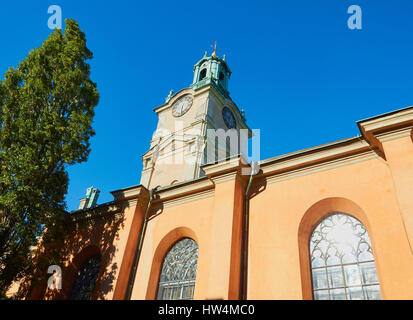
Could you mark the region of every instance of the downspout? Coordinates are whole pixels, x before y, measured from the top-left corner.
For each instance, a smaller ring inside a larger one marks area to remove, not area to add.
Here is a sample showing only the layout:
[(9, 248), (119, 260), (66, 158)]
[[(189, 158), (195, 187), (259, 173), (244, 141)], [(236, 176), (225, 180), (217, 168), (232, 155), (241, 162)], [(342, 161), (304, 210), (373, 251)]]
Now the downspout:
[(240, 300), (247, 300), (247, 286), (248, 264), (248, 242), (249, 220), (249, 197), (248, 199), (249, 192), (254, 176), (256, 173), (256, 163), (254, 161), (251, 165), (251, 173), (247, 187), (245, 193), (243, 200), (244, 204), (243, 209), (244, 207), (243, 228), (242, 233), (241, 256), (241, 262), (240, 285)]
[[(148, 217), (149, 212), (151, 204), (153, 199), (154, 193), (156, 191), (156, 187), (149, 190), (149, 201), (146, 209), (145, 214), (141, 228), (137, 246), (134, 257), (132, 267), (128, 281), (127, 289), (125, 295), (125, 300), (131, 300), (132, 291), (141, 254), (141, 252), (147, 227)], [(152, 164), (152, 168), (148, 182), (148, 188), (150, 185), (155, 166), (156, 160), (159, 154), (159, 147), (153, 154)]]

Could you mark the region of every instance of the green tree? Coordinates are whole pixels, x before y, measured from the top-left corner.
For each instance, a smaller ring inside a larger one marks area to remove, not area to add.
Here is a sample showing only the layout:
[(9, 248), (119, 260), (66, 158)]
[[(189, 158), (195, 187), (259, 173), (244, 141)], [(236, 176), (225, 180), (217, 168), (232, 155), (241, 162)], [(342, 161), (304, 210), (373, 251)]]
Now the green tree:
[[(94, 134), (92, 127), (95, 107), (100, 99), (96, 84), (90, 80), (90, 65), (85, 61), (92, 58), (92, 52), (87, 48), (85, 35), (80, 29), (76, 21), (67, 19), (65, 30), (55, 29), (39, 48), (30, 51), (27, 57), (15, 68), (9, 68), (0, 84), (0, 297), (7, 291), (12, 282), (30, 274), (34, 269), (32, 246), (36, 246), (40, 235), (45, 234), (43, 240), (58, 249), (57, 244), (62, 238), (65, 209), (65, 196), (68, 186), (67, 166), (87, 160), (90, 150), (89, 140)], [(57, 260), (56, 256), (52, 255), (50, 259)]]

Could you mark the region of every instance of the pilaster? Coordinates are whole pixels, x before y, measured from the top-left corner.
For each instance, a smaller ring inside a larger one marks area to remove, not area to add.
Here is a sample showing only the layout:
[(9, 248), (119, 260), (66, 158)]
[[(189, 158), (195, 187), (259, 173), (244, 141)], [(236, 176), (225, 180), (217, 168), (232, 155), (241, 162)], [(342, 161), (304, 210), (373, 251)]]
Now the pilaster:
[(211, 213), (213, 216), (211, 229), (209, 267), (208, 274), (208, 281), (206, 293), (206, 299), (216, 299), (223, 300), (240, 298), (239, 297), (241, 248), (242, 226), (243, 200), (246, 183), (245, 177), (241, 175), (241, 169), (243, 165), (241, 158), (234, 158), (223, 162), (211, 165), (207, 165), (202, 167), (208, 177), (215, 184), (214, 201), (214, 208)]
[(391, 173), (394, 184), (394, 188), (399, 205), (400, 211), (407, 235), (411, 251), (413, 254), (413, 203), (411, 200), (413, 197), (413, 143), (412, 139), (413, 117), (413, 107), (407, 108), (358, 122), (363, 134), (369, 141), (372, 146), (381, 150)]
[(132, 271), (133, 263), (138, 242), (140, 229), (141, 229), (145, 213), (149, 200), (149, 192), (144, 186), (137, 186), (112, 192), (113, 196), (115, 197), (115, 201), (123, 202), (127, 202), (127, 212), (125, 212), (125, 224), (130, 226), (126, 233), (127, 237), (127, 241), (121, 244), (119, 250), (123, 250), (123, 254), (113, 297), (114, 300), (121, 300), (125, 299), (125, 295), (129, 284), (129, 278)]

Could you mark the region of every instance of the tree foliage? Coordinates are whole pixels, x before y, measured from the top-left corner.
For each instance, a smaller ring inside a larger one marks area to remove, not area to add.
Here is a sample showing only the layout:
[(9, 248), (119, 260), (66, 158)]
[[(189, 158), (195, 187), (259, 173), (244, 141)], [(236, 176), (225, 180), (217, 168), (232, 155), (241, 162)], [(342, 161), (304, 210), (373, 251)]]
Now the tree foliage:
[(4, 293), (11, 283), (33, 271), (32, 252), (44, 230), (48, 230), (43, 240), (56, 245), (61, 238), (65, 205), (64, 199), (68, 186), (67, 166), (87, 160), (90, 150), (89, 140), (94, 134), (92, 127), (95, 107), (98, 103), (99, 97), (96, 84), (90, 80), (90, 67), (87, 60), (92, 58), (92, 52), (87, 48), (85, 35), (80, 29), (76, 21), (67, 19), (65, 30), (55, 29), (39, 48), (30, 51), (27, 57), (15, 68), (9, 68), (0, 84), (0, 290)]

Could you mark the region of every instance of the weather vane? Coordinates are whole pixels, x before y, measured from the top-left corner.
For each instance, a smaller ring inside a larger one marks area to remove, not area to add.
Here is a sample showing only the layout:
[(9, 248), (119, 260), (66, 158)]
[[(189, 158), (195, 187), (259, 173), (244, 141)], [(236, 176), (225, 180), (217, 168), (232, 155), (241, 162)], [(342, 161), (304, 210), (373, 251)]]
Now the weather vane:
[(213, 51), (212, 56), (216, 56), (216, 51), (217, 43), (215, 40), (214, 43), (216, 45), (212, 46), (212, 45), (210, 46), (214, 49), (214, 53)]

